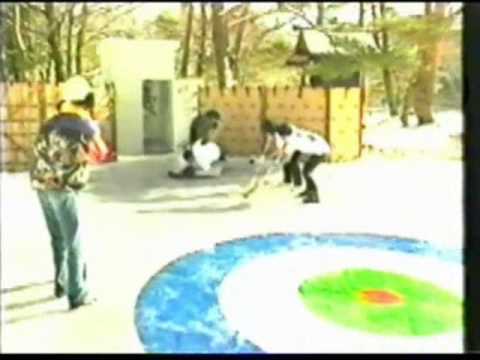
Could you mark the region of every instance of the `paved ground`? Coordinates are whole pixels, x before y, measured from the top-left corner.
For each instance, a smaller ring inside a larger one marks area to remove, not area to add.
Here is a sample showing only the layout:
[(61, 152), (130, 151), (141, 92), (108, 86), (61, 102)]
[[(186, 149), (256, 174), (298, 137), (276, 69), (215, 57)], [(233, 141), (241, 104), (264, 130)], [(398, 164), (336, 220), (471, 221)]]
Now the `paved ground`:
[(462, 247), (462, 162), (415, 156), (396, 160), (370, 155), (360, 161), (344, 164), (330, 164), (322, 166), (315, 174), (321, 187), (321, 205), (300, 205), (285, 188), (263, 189), (247, 201), (237, 194), (247, 183), (253, 170), (246, 159), (231, 159), (223, 179), (188, 182), (175, 182), (165, 176), (172, 163), (172, 156), (123, 159), (118, 163), (103, 166), (94, 171), (92, 185), (83, 196), (85, 232), (84, 237), (93, 289), (101, 300), (97, 305), (72, 312), (67, 311), (66, 300), (52, 300), (52, 278), (53, 270), (48, 236), (35, 194), (30, 190), (26, 174), (2, 175), (1, 239), (2, 323), (2, 352), (143, 352), (135, 331), (133, 307), (140, 289), (153, 274), (169, 261), (193, 250), (213, 247), (215, 243), (242, 236), (268, 232), (298, 231), (317, 232), (362, 232), (401, 235), (429, 241), (443, 247), (458, 248)]

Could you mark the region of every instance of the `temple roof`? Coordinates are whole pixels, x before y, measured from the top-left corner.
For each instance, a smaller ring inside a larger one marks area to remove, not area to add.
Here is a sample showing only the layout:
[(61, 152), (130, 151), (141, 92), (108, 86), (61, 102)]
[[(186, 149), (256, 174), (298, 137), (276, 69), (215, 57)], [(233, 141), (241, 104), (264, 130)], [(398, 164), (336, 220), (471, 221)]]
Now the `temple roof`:
[[(317, 30), (307, 30), (303, 29), (300, 30), (296, 46), (293, 54), (287, 61), (287, 65), (303, 65), (312, 60), (333, 54), (335, 51), (335, 47), (332, 43), (330, 38), (324, 33)], [(346, 32), (342, 33), (339, 33), (332, 35), (339, 38), (356, 40), (367, 45), (375, 46), (373, 38), (371, 34), (358, 32)]]

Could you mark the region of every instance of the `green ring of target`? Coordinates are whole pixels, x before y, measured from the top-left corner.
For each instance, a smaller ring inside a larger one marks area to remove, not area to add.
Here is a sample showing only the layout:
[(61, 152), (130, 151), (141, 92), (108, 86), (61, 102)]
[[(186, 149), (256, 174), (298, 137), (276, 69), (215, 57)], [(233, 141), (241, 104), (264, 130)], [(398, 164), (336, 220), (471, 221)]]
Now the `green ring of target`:
[(411, 277), (403, 275), (366, 269), (349, 269), (342, 272), (319, 276), (307, 280), (302, 283), (299, 289), (300, 296), (306, 306), (312, 313), (321, 318), (343, 326), (382, 335), (399, 336), (425, 336), (436, 335), (456, 330), (462, 327), (462, 302), (458, 297), (443, 289), (429, 282), (417, 280)]

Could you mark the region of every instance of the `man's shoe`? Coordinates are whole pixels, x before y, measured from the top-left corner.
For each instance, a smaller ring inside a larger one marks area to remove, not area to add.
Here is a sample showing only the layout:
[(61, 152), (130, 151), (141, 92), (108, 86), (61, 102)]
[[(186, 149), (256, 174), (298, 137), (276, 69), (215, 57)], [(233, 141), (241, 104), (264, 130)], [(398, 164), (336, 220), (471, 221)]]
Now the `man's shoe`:
[(192, 166), (188, 166), (182, 171), (182, 175), (187, 178), (191, 178), (195, 177), (195, 170)]
[(64, 291), (63, 287), (57, 286), (56, 285), (54, 293), (56, 298), (63, 298), (61, 297), (65, 296), (65, 289)]
[(297, 196), (298, 198), (302, 198), (308, 195), (308, 191), (306, 190), (303, 191), (297, 194)]
[(319, 200), (318, 194), (314, 193), (308, 193), (305, 197), (303, 201), (304, 204), (317, 203), (321, 202)]
[(71, 303), (70, 306), (70, 310), (74, 310), (79, 308), (79, 307), (91, 305), (97, 302), (97, 299), (94, 297), (87, 295), (84, 299), (77, 303)]

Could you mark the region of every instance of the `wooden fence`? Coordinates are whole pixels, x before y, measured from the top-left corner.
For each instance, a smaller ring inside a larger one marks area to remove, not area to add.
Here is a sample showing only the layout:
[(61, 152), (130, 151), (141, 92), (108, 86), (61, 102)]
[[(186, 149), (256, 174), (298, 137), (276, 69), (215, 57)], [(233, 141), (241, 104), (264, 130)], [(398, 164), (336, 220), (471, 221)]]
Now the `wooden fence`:
[[(360, 154), (362, 142), (362, 121), (365, 111), (365, 90), (358, 88), (282, 88), (250, 87), (232, 88), (223, 90), (207, 87), (199, 90), (199, 106), (202, 111), (212, 108), (220, 112), (226, 123), (218, 141), (230, 154), (242, 156), (259, 154), (262, 138), (260, 130), (260, 120), (265, 116), (274, 120), (287, 121), (325, 136), (332, 146), (334, 161), (347, 161), (357, 158)], [(32, 145), (42, 123), (56, 112), (56, 108), (59, 98), (59, 86), (44, 84), (0, 84), (0, 171), (23, 171), (29, 167)], [(115, 128), (114, 94), (110, 94), (109, 100), (99, 108), (96, 118), (100, 120), (103, 136), (113, 149), (116, 149)]]
[(303, 128), (311, 130), (324, 136), (332, 145), (333, 161), (347, 161), (360, 157), (361, 145), (362, 122), (365, 111), (365, 90), (360, 88), (333, 88), (329, 89), (317, 88), (268, 88), (260, 87), (250, 88), (246, 87), (221, 90), (207, 87), (200, 90), (200, 106), (202, 111), (209, 109), (217, 109), (225, 120), (225, 126), (220, 136), (219, 142), (229, 153), (242, 156), (256, 154), (260, 151), (262, 138), (260, 130), (260, 120), (265, 116), (273, 120), (286, 121)]
[[(24, 83), (8, 84), (2, 83), (0, 89), (0, 171), (23, 171), (28, 169), (30, 165), (32, 152), (32, 145), (42, 123), (57, 112), (57, 106), (59, 99), (59, 86), (48, 84), (30, 84)], [(111, 144), (114, 143), (113, 129), (114, 121), (113, 105), (107, 102), (106, 106), (100, 107), (96, 117), (100, 122), (104, 138)]]

